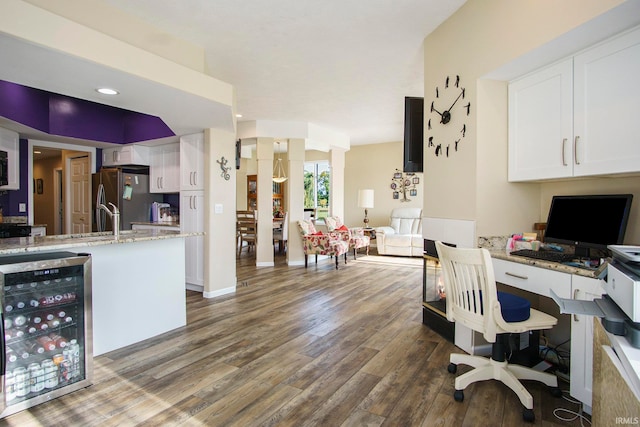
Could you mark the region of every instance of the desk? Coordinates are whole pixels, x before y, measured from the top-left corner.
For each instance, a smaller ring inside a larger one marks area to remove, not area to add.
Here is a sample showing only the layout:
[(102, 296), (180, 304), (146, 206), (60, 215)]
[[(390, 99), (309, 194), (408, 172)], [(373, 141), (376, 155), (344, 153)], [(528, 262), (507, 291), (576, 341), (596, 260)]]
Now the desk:
[[(562, 298), (572, 298), (582, 300), (592, 300), (601, 296), (604, 292), (601, 281), (596, 278), (593, 271), (551, 262), (507, 255), (504, 250), (496, 250), (491, 252), (497, 282), (550, 298), (549, 289), (553, 288), (555, 293)], [(571, 346), (570, 395), (583, 402), (588, 413), (590, 411), (592, 396), (593, 354), (592, 346), (593, 342), (593, 316), (571, 315)]]

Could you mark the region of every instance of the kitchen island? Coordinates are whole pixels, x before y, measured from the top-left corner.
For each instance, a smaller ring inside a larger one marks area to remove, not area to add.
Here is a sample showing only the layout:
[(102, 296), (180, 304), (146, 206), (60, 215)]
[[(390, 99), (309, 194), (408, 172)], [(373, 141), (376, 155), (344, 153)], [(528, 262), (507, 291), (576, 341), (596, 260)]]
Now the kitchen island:
[(165, 230), (123, 230), (117, 239), (110, 232), (0, 239), (0, 256), (21, 254), (66, 251), (92, 254), (92, 297), (93, 355), (99, 355), (162, 334), (186, 324), (185, 275), (185, 239), (202, 233), (183, 233)]

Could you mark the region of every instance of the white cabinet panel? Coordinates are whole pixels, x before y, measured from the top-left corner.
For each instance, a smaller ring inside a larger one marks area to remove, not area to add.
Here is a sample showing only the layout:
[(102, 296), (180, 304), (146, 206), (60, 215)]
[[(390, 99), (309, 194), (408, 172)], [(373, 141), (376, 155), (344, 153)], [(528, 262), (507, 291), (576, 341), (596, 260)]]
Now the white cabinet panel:
[(102, 150), (102, 165), (105, 166), (141, 165), (149, 165), (149, 147), (134, 145), (127, 145), (129, 146), (115, 147)]
[(171, 193), (180, 191), (180, 143), (172, 143), (151, 147), (150, 152), (150, 193)]
[(19, 150), (19, 137), (18, 133), (6, 129), (0, 128), (0, 150), (7, 151), (8, 175), (8, 185), (4, 186), (0, 186), (0, 190), (18, 190), (20, 187), (20, 173)]
[(517, 181), (563, 177), (567, 177), (573, 174), (572, 148), (573, 134), (572, 84), (573, 80), (572, 60), (566, 60), (509, 84), (509, 181)]
[[(185, 233), (190, 232), (201, 232), (204, 228), (204, 214), (205, 210), (204, 201), (204, 191), (182, 191), (180, 196), (180, 217), (181, 231)], [(185, 255), (186, 283), (199, 286), (204, 286), (204, 236), (194, 236), (185, 238)]]
[[(579, 315), (572, 315), (571, 334), (571, 360), (570, 383), (570, 394), (588, 406), (592, 406), (593, 348), (593, 316)], [(604, 292), (601, 281), (597, 279), (574, 275), (572, 277), (572, 295), (574, 299), (591, 301), (601, 296)]]
[(180, 190), (204, 190), (204, 135), (200, 132), (199, 134), (189, 135), (180, 138), (180, 169), (181, 177)]
[(640, 121), (637, 116), (640, 108), (640, 29), (597, 46), (575, 57), (574, 62), (575, 77), (574, 105), (575, 115), (574, 130), (577, 140), (575, 175), (580, 176), (635, 172), (640, 171), (640, 145), (637, 140), (640, 133)]

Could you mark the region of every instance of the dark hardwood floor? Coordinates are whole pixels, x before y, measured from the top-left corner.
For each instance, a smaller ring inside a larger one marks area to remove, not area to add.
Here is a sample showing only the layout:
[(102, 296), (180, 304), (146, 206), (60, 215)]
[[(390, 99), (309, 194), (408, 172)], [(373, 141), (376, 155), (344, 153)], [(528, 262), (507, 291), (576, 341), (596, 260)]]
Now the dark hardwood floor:
[[(421, 323), (422, 267), (372, 263), (351, 260), (336, 271), (332, 260), (311, 261), (308, 268), (285, 266), (283, 256), (277, 256), (275, 268), (255, 268), (253, 254), (244, 253), (238, 261), (238, 286), (235, 294), (207, 300), (196, 292), (187, 292), (188, 325), (161, 336), (95, 358), (94, 385), (1, 420), (0, 425), (21, 426), (299, 426), (504, 426), (532, 425), (522, 422), (522, 405), (507, 387), (493, 380), (466, 388), (464, 403), (453, 401), (454, 377), (446, 371), (450, 352), (461, 351)], [(531, 382), (526, 384), (533, 396), (537, 426), (581, 425), (578, 420), (567, 423), (554, 418), (553, 410), (561, 406), (576, 411), (579, 405), (552, 396), (544, 386)]]

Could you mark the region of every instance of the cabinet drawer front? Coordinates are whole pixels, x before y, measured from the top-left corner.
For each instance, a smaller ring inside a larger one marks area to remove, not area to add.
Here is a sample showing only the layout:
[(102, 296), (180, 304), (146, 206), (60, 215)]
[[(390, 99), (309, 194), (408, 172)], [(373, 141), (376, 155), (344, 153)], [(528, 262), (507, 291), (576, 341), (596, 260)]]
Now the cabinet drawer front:
[(562, 298), (571, 298), (571, 275), (564, 273), (552, 270), (497, 259), (493, 259), (494, 272), (496, 281), (517, 288), (535, 293), (539, 295), (550, 297), (549, 289), (552, 288), (557, 295)]

